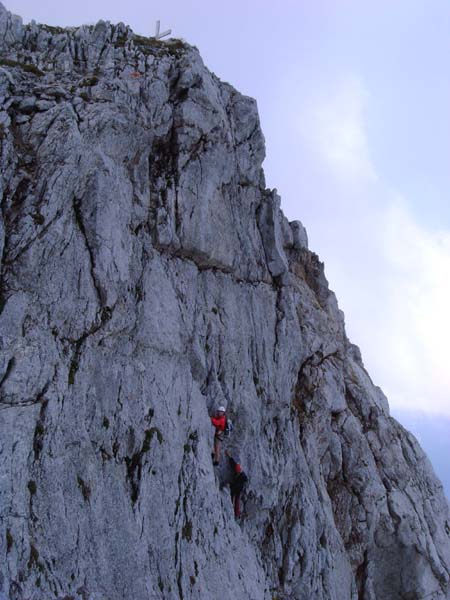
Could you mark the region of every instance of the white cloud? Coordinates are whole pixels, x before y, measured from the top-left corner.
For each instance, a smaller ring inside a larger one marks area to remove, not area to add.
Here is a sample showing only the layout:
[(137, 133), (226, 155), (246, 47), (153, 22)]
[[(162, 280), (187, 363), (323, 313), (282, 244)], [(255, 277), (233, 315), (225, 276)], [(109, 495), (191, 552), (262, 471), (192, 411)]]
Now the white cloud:
[(448, 342), (450, 338), (450, 315), (449, 311), (450, 287), (450, 232), (430, 231), (418, 223), (405, 202), (397, 200), (385, 212), (386, 228), (380, 232), (391, 283), (387, 297), (386, 334), (388, 343), (385, 356), (390, 366), (386, 378), (391, 394), (391, 400), (400, 406), (450, 414), (450, 373), (448, 351)]
[(305, 108), (307, 119), (302, 118), (300, 124), (301, 133), (313, 149), (319, 154), (336, 177), (345, 180), (353, 180), (358, 179), (372, 181), (376, 181), (376, 176), (371, 159), (364, 124), (364, 110), (368, 97), (368, 92), (357, 78), (349, 76), (344, 79), (325, 92), (323, 91), (309, 99)]
[(315, 239), (328, 275), (346, 315), (347, 328), (352, 341), (361, 346), (365, 363), (374, 381), (384, 389), (392, 406), (424, 410), (430, 413), (450, 415), (450, 368), (447, 349), (450, 338), (450, 231), (435, 231), (424, 226), (398, 191), (394, 189), (372, 161), (366, 119), (368, 104), (373, 100), (357, 77), (345, 77), (337, 84), (306, 101), (298, 118), (302, 141), (307, 147), (327, 183), (321, 187), (321, 194), (328, 192), (332, 199), (323, 199), (324, 213), (315, 208), (309, 212), (315, 218), (309, 222), (311, 238)]

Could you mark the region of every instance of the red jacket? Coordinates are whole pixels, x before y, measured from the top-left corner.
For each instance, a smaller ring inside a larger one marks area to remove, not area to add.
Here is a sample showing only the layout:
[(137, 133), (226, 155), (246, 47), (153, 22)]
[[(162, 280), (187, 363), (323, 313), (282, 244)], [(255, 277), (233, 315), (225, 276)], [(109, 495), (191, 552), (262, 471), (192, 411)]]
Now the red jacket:
[(217, 430), (222, 431), (224, 431), (226, 427), (226, 417), (224, 414), (223, 416), (217, 417), (211, 417), (211, 421), (214, 426), (215, 426)]

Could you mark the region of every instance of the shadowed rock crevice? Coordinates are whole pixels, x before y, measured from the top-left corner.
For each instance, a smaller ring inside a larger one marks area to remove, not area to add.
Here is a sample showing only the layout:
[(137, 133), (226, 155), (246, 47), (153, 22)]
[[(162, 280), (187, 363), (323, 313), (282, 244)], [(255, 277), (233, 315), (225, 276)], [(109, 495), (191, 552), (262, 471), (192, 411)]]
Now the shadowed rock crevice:
[(89, 256), (91, 278), (92, 276), (92, 282), (96, 292), (99, 306), (103, 306), (104, 302), (104, 294), (98, 281), (95, 272), (95, 255), (91, 245), (88, 239), (84, 223), (80, 200), (74, 197), (73, 202), (73, 209), (77, 225), (84, 240), (85, 247)]

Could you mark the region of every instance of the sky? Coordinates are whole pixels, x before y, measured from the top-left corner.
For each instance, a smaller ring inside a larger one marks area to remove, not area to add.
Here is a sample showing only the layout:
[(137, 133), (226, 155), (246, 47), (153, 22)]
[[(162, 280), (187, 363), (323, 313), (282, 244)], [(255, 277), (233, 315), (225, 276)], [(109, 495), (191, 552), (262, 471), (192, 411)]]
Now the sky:
[[(348, 337), (361, 348), (363, 359), (372, 379), (388, 395), (393, 415), (404, 420), (439, 464), (444, 450), (420, 429), (422, 423), (450, 439), (450, 379), (447, 344), (450, 339), (450, 171), (449, 167), (450, 147), (450, 3), (446, 0), (285, 0), (229, 0), (225, 3), (202, 0), (78, 0), (74, 3), (62, 3), (58, 0), (3, 0), (7, 8), (25, 19), (57, 25), (76, 25), (104, 20), (127, 22), (140, 35), (152, 35), (158, 18), (162, 29), (172, 28), (173, 35), (196, 45), (209, 69), (244, 93), (257, 99), (266, 145), (265, 169), (267, 186), (277, 188), (282, 198), (282, 208), (290, 220), (301, 220), (307, 229), (311, 247), (325, 263), (326, 275), (345, 314)], [(439, 470), (450, 498), (450, 466)]]

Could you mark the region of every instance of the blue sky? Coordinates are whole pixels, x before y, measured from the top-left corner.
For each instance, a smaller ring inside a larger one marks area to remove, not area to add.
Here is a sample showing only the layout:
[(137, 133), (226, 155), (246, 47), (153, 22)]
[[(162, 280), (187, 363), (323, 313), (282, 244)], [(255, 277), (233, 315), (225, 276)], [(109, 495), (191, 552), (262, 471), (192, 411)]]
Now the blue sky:
[[(450, 375), (447, 342), (450, 338), (450, 201), (450, 76), (450, 3), (446, 0), (314, 0), (257, 0), (217, 2), (202, 0), (130, 0), (78, 0), (75, 4), (56, 1), (6, 0), (7, 8), (25, 18), (64, 26), (105, 20), (127, 22), (139, 34), (152, 35), (156, 19), (161, 19), (161, 26), (198, 47), (208, 68), (243, 92), (257, 98), (267, 149), (265, 166), (267, 185), (277, 188), (282, 197), (282, 208), (290, 219), (300, 219), (307, 227), (311, 247), (325, 262), (327, 276), (346, 315), (347, 330), (352, 341), (361, 347), (364, 361), (375, 383), (381, 386), (389, 398), (393, 413), (400, 416), (420, 438), (420, 411), (427, 417), (427, 430), (439, 422), (439, 437), (450, 439)], [(423, 439), (427, 451), (442, 453), (443, 449)], [(450, 472), (439, 466), (441, 478), (446, 479), (450, 496)]]

